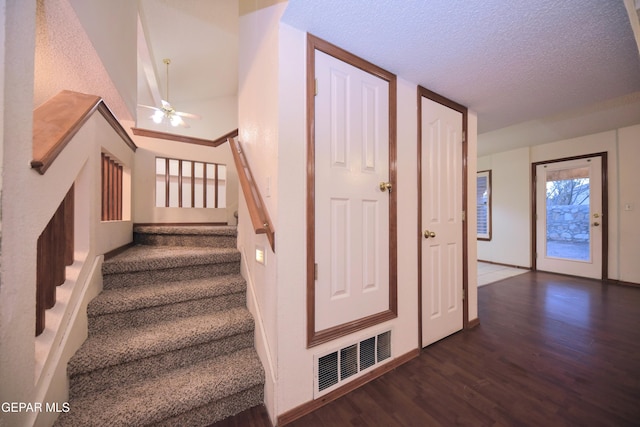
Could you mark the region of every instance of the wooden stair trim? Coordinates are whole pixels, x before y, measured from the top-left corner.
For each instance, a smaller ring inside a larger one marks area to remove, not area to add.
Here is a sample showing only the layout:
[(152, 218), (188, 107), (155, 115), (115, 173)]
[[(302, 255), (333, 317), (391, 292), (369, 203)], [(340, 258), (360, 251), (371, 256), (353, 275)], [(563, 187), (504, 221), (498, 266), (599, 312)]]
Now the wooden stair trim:
[(32, 156), (31, 167), (43, 175), (72, 138), (95, 111), (99, 111), (114, 130), (134, 152), (137, 147), (120, 123), (99, 96), (85, 94), (64, 90), (34, 110), (33, 117), (33, 129)]
[(230, 138), (238, 137), (238, 129), (233, 130), (222, 136), (214, 140), (211, 140), (181, 135), (180, 135), (135, 127), (131, 129), (134, 135), (175, 141), (180, 142), (206, 146), (217, 147), (226, 142)]

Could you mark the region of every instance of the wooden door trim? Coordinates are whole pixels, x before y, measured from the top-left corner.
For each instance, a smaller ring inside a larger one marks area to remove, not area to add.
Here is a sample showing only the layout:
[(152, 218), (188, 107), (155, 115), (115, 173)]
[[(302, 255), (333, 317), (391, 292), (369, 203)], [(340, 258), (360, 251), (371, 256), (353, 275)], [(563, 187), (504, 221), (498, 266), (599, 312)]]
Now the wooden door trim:
[[(462, 114), (462, 129), (463, 133), (462, 150), (462, 210), (468, 214), (467, 203), (467, 190), (468, 169), (467, 165), (468, 151), (468, 108), (421, 86), (417, 87), (417, 108), (418, 114), (417, 133), (417, 158), (418, 180), (417, 184), (418, 194), (417, 242), (418, 248), (418, 330), (419, 348), (422, 348), (422, 275), (422, 232), (423, 228), (422, 221), (422, 97), (426, 98), (459, 112)], [(462, 220), (462, 236), (463, 292), (465, 296), (463, 303), (463, 329), (469, 329), (477, 325), (469, 322), (468, 295), (468, 240), (467, 219)]]
[[(307, 102), (307, 194), (306, 203), (307, 233), (307, 272), (306, 276), (307, 348), (312, 347), (397, 317), (397, 182), (396, 178), (397, 158), (396, 150), (397, 126), (397, 80), (395, 75), (326, 41), (312, 35), (307, 34), (307, 86), (306, 90)], [(389, 196), (389, 305), (388, 309), (370, 316), (320, 331), (315, 331), (315, 53), (316, 49), (388, 82), (389, 101), (389, 179), (394, 189)]]
[(532, 271), (537, 271), (537, 261), (536, 257), (537, 249), (537, 223), (536, 219), (537, 207), (536, 193), (537, 187), (536, 183), (537, 177), (537, 166), (547, 164), (598, 157), (601, 157), (601, 183), (602, 187), (601, 191), (602, 197), (602, 243), (601, 280), (608, 281), (608, 243), (609, 229), (608, 190), (608, 171), (607, 152), (600, 152), (596, 153), (568, 157), (537, 162), (531, 164), (531, 204), (532, 208), (531, 213), (531, 261)]

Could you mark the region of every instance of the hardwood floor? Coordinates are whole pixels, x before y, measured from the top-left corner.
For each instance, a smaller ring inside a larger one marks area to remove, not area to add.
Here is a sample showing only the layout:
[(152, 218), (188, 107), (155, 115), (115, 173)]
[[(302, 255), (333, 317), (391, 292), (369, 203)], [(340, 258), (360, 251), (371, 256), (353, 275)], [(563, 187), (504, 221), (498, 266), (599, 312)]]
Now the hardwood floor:
[[(424, 349), (419, 357), (347, 395), (288, 425), (292, 427), (335, 426), (515, 426), (640, 426), (640, 288), (603, 284), (599, 281), (562, 276), (539, 272), (529, 272), (524, 274), (478, 289), (480, 327), (457, 333)], [(246, 426), (268, 427), (269, 421), (264, 408), (257, 408), (219, 423), (215, 427)]]

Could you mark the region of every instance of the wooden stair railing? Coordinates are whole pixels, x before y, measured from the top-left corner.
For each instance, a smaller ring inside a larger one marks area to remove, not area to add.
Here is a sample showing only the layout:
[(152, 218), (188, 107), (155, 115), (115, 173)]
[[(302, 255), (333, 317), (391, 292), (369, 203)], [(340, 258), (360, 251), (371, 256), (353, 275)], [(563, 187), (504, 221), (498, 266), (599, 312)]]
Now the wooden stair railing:
[[(32, 149), (33, 159), (30, 166), (43, 175), (73, 137), (94, 112), (99, 112), (129, 148), (134, 151), (138, 148), (100, 97), (64, 90), (34, 110), (33, 117), (33, 134)], [(36, 336), (41, 334), (45, 328), (45, 316), (46, 310), (53, 307), (56, 301), (56, 288), (65, 282), (65, 268), (74, 262), (74, 186), (73, 184), (37, 241), (36, 292)]]
[(32, 146), (33, 156), (31, 167), (37, 170), (40, 174), (44, 174), (72, 138), (95, 111), (99, 111), (113, 129), (132, 150), (136, 151), (137, 147), (124, 129), (100, 97), (64, 90), (34, 110), (33, 119), (33, 142)]
[(239, 179), (247, 205), (253, 227), (256, 234), (265, 234), (270, 244), (272, 250), (275, 252), (275, 231), (260, 193), (252, 174), (246, 157), (240, 145), (240, 142), (231, 137), (228, 139), (238, 174)]
[(36, 336), (40, 335), (45, 329), (45, 316), (46, 310), (52, 308), (56, 301), (56, 287), (62, 285), (65, 281), (65, 268), (73, 263), (74, 255), (74, 187), (73, 184), (53, 216), (38, 239), (37, 244), (36, 291)]

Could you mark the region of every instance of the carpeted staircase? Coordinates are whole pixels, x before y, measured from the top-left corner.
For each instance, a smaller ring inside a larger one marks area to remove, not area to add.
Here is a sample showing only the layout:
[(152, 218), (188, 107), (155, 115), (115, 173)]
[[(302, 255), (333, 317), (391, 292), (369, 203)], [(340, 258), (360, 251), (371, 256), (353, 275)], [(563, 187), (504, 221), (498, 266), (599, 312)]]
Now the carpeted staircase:
[(236, 227), (193, 227), (135, 226), (134, 241), (137, 245), (103, 263), (104, 290), (88, 305), (89, 337), (69, 362), (68, 373), (70, 380), (70, 412), (61, 414), (56, 426), (205, 426), (263, 402), (264, 372), (253, 345), (254, 321), (246, 306), (246, 283), (240, 275), (240, 255), (236, 248)]

